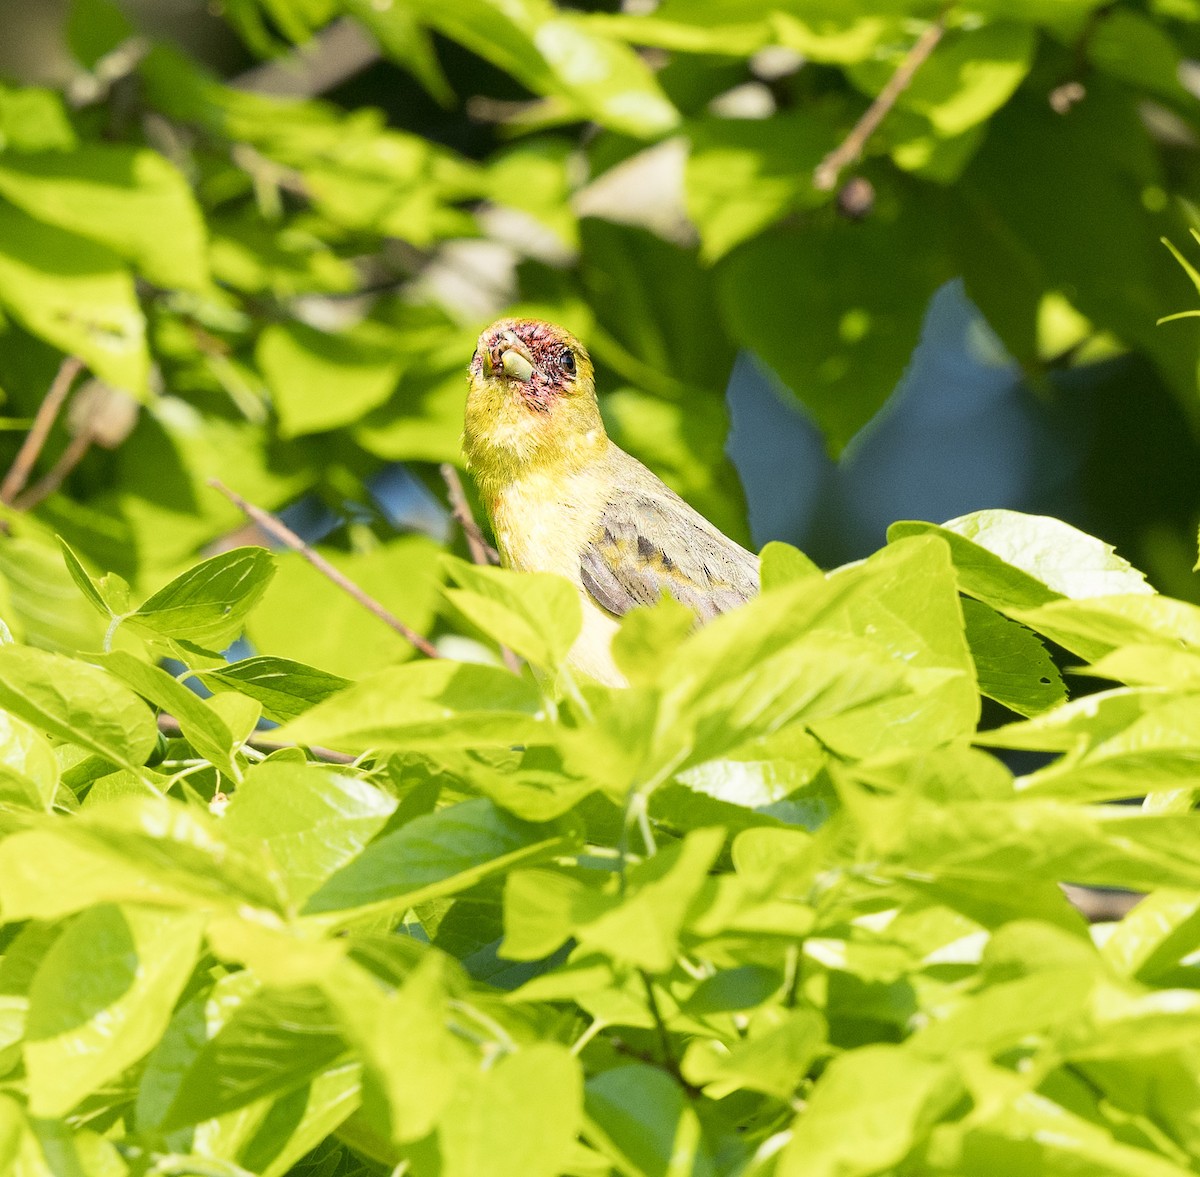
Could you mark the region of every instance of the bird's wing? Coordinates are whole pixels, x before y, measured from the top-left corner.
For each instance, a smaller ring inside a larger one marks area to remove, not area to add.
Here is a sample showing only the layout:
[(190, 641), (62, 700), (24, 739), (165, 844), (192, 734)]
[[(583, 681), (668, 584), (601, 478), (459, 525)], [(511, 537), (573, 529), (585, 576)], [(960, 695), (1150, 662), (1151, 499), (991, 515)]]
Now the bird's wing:
[(721, 533), (671, 492), (654, 496), (636, 493), (614, 497), (605, 507), (591, 539), (581, 556), (581, 583), (595, 600), (618, 617), (637, 606), (656, 604), (665, 593), (692, 609), (703, 622), (748, 600), (759, 591), (758, 559)]

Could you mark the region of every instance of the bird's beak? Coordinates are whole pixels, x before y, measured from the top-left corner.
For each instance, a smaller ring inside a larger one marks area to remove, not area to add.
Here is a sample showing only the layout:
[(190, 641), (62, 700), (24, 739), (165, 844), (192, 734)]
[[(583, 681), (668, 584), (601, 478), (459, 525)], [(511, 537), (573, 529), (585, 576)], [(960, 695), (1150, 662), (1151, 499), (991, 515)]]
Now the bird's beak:
[(512, 331), (505, 331), (501, 338), (501, 366), (506, 376), (517, 381), (526, 382), (533, 376), (535, 369), (529, 350), (522, 340)]

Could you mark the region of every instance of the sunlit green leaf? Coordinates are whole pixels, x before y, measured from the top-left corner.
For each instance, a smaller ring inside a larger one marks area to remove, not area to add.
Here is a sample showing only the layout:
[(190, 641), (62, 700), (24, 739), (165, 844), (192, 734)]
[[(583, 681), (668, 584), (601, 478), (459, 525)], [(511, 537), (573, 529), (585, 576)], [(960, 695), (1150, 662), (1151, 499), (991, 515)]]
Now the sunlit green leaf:
[(792, 1138), (780, 1158), (780, 1177), (865, 1175), (897, 1165), (919, 1142), (934, 1120), (958, 1098), (959, 1092), (949, 1069), (889, 1045), (874, 1045), (851, 1051), (833, 1061), (823, 1074), (795, 1123)]
[[(258, 337), (257, 361), (271, 391), (273, 404), (280, 420), (280, 433), (286, 437), (325, 431), (354, 421), (389, 397), (398, 377), (401, 363), (395, 344), (384, 332), (371, 333), (365, 323), (358, 330), (340, 334), (319, 331), (302, 323), (286, 322), (269, 327)], [(339, 393), (333, 398), (328, 393), (333, 384)]]
[(238, 548), (210, 558), (190, 569), (147, 599), (126, 620), (126, 624), (156, 636), (188, 640), (209, 649), (221, 649), (240, 633), (245, 617), (264, 593), (274, 573), (274, 562), (269, 552), (261, 548)]
[(583, 1089), (579, 1062), (565, 1047), (546, 1041), (509, 1056), (487, 1070), (477, 1070), (462, 1076), (444, 1113), (439, 1139), (447, 1177), (471, 1177), (483, 1171), (502, 1177), (556, 1177), (563, 1170), (580, 1125)]
[(582, 626), (582, 613), (577, 591), (565, 579), (544, 574), (517, 574), (506, 570), (483, 567), (447, 557), (445, 562), (449, 575), (461, 587), (445, 590), (448, 601), (470, 621), (496, 640), (537, 665), (551, 670), (561, 667)]
[(193, 968), (200, 941), (201, 924), (190, 914), (127, 906), (101, 905), (81, 914), (50, 948), (31, 983), (25, 1060), (29, 1073), (31, 1112), (40, 1116), (64, 1116), (82, 1099), (150, 1050), (164, 1031), (175, 1002)]
[(132, 276), (111, 249), (35, 219), (12, 205), (0, 204), (0, 304), (34, 333), (66, 352), (78, 355), (98, 377), (139, 397), (146, 393), (149, 368), (144, 319), (136, 298)]
[(128, 259), (151, 281), (166, 287), (196, 289), (207, 283), (205, 226), (184, 177), (165, 157), (148, 149), (115, 144), (87, 143), (69, 152), (57, 151), (6, 155), (0, 166), (0, 195), (37, 219), (87, 237)]
[(889, 528), (889, 539), (894, 540), (916, 534), (937, 533), (948, 541), (962, 590), (1004, 612), (1011, 608), (1033, 608), (1063, 597), (1082, 599), (1120, 594), (1153, 594), (1143, 575), (1115, 553), (1113, 548), (1057, 519), (1005, 510), (985, 510), (950, 521), (941, 527), (924, 523), (897, 522)]
[(267, 717), (276, 722), (285, 722), (300, 715), (311, 706), (329, 697), (350, 684), (348, 680), (285, 658), (262, 656), (236, 662), (224, 669), (201, 672), (196, 677), (213, 690), (235, 690), (260, 702)]
[(397, 806), (394, 798), (360, 778), (328, 768), (289, 763), (268, 763), (255, 766), (238, 786), (224, 817), (223, 828), (228, 837), (243, 841), (249, 847), (259, 847), (278, 864), (290, 898), (299, 905), (335, 871), (360, 853)]
[(381, 903), (399, 912), (419, 901), (464, 890), (488, 876), (511, 869), (516, 865), (566, 850), (573, 842), (569, 832), (559, 827), (522, 822), (504, 813), (486, 799), (475, 799), (418, 818), (371, 844), (360, 856), (332, 876), (309, 899), (306, 910), (311, 913), (332, 913)]
[(33, 727), (6, 711), (0, 711), (0, 802), (47, 811), (53, 801), (60, 774), (59, 765), (50, 744)]
[(80, 744), (124, 767), (135, 771), (145, 760), (158, 737), (152, 713), (136, 695), (107, 672), (61, 655), (9, 643), (0, 647), (0, 705), (37, 727), (69, 742)]

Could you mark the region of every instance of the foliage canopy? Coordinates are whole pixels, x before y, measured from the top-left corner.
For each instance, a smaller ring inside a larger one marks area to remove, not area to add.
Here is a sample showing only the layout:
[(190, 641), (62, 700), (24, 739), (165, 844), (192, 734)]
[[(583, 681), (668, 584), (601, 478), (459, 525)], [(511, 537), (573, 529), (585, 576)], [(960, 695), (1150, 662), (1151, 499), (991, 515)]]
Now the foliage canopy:
[[(923, 3), (918, 0), (694, 0), (571, 9), (536, 0), (224, 0), (243, 70), (147, 34), (106, 0), (72, 0), (61, 85), (0, 85), (0, 372), (12, 455), (67, 354), (95, 377), (74, 393), (24, 496), (6, 495), (0, 566), (0, 1169), (31, 1177), (374, 1175), (537, 1177), (1102, 1174), (1167, 1177), (1200, 1170), (1200, 829), (1200, 611), (1155, 590), (1106, 544), (1058, 520), (1000, 509), (895, 526), (881, 551), (826, 574), (782, 543), (764, 549), (762, 598), (698, 632), (669, 604), (628, 615), (615, 645), (629, 691), (570, 681), (562, 665), (580, 620), (563, 583), (477, 568), (451, 556), (434, 464), (458, 461), (465, 364), (480, 326), (502, 308), (561, 320), (594, 348), (612, 432), (729, 533), (746, 534), (736, 474), (725, 454), (727, 377), (738, 350), (755, 353), (841, 450), (888, 398), (914, 351), (929, 295), (958, 276), (1008, 351), (1049, 397), (1056, 377), (1129, 353), (1173, 396), (1183, 431), (1197, 423), (1197, 368), (1185, 325), (1155, 329), (1190, 293), (1160, 237), (1187, 241), (1199, 128), (1186, 62), (1200, 54), (1196, 0)], [(196, 560), (242, 521), (208, 479), (288, 515), (338, 567), (451, 656), (427, 661), (294, 555), (241, 546)], [(843, 177), (870, 187), (827, 191), (812, 176), (923, 37), (932, 50)], [(328, 89), (305, 79), (305, 62), (354, 29), (375, 39), (371, 76)], [(1062, 881), (1150, 892), (1124, 919), (1090, 929), (1060, 891)], [(503, 645), (539, 671), (502, 668)], [(222, 656), (245, 632), (255, 656)]]

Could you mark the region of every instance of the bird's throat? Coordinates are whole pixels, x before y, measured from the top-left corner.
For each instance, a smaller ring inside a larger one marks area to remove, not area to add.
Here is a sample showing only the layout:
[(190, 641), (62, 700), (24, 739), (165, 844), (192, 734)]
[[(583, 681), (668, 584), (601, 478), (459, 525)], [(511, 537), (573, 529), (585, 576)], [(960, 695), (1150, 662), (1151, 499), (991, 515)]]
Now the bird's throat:
[(506, 486), (533, 472), (557, 472), (567, 477), (602, 457), (610, 445), (594, 399), (586, 396), (555, 397), (554, 403), (544, 408), (534, 405), (498, 381), (474, 382), (468, 398), (463, 442), (468, 464), (486, 504)]

